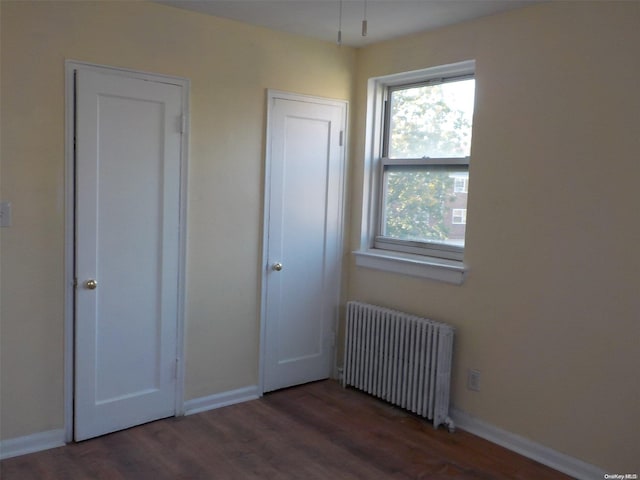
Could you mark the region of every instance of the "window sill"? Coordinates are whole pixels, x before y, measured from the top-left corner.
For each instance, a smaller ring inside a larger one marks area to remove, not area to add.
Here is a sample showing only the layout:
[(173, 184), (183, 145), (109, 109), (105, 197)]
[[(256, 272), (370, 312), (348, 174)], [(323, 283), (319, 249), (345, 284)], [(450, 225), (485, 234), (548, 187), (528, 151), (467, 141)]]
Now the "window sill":
[(434, 280), (459, 285), (463, 283), (467, 268), (462, 262), (418, 255), (387, 251), (376, 249), (354, 251), (357, 266)]

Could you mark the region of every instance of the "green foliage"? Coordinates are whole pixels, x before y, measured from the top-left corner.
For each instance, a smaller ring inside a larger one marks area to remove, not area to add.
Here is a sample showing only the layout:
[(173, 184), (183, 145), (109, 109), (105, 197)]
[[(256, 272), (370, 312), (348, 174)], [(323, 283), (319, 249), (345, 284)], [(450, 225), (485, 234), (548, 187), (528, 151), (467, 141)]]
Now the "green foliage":
[(464, 109), (455, 108), (459, 103), (460, 91), (474, 86), (471, 81), (431, 86), (425, 86), (393, 91), (391, 97), (389, 157), (393, 158), (452, 157), (463, 157), (469, 154), (471, 131), (472, 104)]
[(385, 209), (385, 230), (383, 234), (390, 237), (407, 240), (421, 240), (442, 241), (448, 238), (449, 231), (445, 219), (449, 217), (451, 209), (446, 205), (456, 198), (452, 196), (454, 180), (446, 170), (436, 170), (409, 169), (398, 171), (391, 171), (387, 173), (387, 185)]
[[(391, 95), (388, 157), (393, 158), (440, 158), (463, 157), (470, 155), (471, 121), (473, 107), (473, 80), (430, 86), (422, 86), (392, 91)], [(383, 230), (382, 235), (405, 240), (430, 241), (448, 241), (451, 221), (451, 203), (456, 199), (452, 170), (440, 167), (417, 167), (390, 167), (386, 173), (386, 185)]]

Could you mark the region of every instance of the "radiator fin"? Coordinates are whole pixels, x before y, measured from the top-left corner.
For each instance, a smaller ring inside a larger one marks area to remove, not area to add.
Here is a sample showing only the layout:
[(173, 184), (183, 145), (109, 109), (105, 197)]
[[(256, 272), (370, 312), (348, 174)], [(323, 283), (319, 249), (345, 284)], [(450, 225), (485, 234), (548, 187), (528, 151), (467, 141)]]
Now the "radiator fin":
[(453, 432), (454, 426), (449, 416), (450, 384), (454, 328), (449, 325), (393, 310), (360, 302), (350, 301), (347, 305), (347, 318), (345, 334), (345, 352), (343, 384), (361, 390), (433, 421), (434, 427), (444, 424)]

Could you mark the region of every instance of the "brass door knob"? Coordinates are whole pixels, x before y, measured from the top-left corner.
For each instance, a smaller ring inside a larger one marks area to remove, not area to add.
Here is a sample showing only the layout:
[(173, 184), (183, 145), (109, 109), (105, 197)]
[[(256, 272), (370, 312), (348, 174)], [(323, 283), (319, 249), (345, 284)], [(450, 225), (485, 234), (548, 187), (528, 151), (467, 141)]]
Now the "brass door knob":
[(280, 263), (275, 263), (272, 268), (276, 271), (281, 271), (283, 269), (283, 265)]
[(93, 290), (97, 288), (97, 284), (96, 280), (90, 279), (85, 282), (85, 287), (88, 289)]

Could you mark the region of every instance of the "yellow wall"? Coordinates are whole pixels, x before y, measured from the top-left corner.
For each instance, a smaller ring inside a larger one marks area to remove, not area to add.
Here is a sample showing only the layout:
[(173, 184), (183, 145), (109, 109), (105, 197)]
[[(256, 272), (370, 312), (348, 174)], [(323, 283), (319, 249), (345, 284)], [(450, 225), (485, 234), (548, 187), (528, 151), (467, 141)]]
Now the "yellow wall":
[(156, 4), (135, 2), (2, 2), (2, 69), (2, 196), (13, 203), (13, 227), (2, 229), (1, 364), (1, 439), (13, 438), (63, 426), (64, 105), (64, 60), (71, 59), (191, 78), (191, 124), (189, 177), (186, 342), (186, 400), (257, 384), (259, 332), (259, 266), (261, 246), (263, 159), (267, 88), (344, 99), (351, 97), (354, 50)]
[[(471, 59), (476, 59), (477, 89), (471, 162), (465, 262), (471, 269), (463, 286), (455, 286), (350, 266), (349, 297), (416, 312), (457, 326), (453, 398), (455, 406), (487, 422), (612, 472), (640, 472), (638, 429), (640, 425), (640, 252), (638, 181), (640, 177), (640, 2), (553, 2), (376, 45), (358, 51), (356, 85), (352, 196), (352, 249), (358, 248), (360, 235), (366, 81), (371, 77)], [(467, 368), (482, 370), (481, 392), (471, 392), (465, 388)]]
[[(453, 400), (456, 406), (487, 422), (613, 472), (639, 472), (637, 438), (639, 411), (640, 267), (637, 180), (640, 176), (639, 150), (640, 2), (553, 2), (365, 48), (357, 51), (158, 5), (135, 2), (1, 2), (2, 199), (14, 202), (14, 226), (1, 230), (1, 438), (6, 439), (62, 427), (63, 423), (64, 64), (65, 58), (187, 77), (192, 79), (186, 337), (186, 399), (197, 398), (257, 383), (259, 327), (258, 323), (265, 95), (265, 87), (352, 100), (351, 247), (357, 249), (360, 223), (366, 80), (370, 77), (469, 59), (477, 60), (477, 101), (473, 143), (466, 262), (471, 268), (466, 282), (459, 287), (348, 266), (348, 297), (389, 305), (453, 323), (457, 328)], [(482, 391), (474, 394), (464, 388), (466, 368), (482, 370)]]

